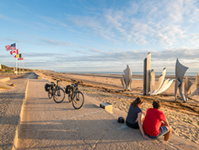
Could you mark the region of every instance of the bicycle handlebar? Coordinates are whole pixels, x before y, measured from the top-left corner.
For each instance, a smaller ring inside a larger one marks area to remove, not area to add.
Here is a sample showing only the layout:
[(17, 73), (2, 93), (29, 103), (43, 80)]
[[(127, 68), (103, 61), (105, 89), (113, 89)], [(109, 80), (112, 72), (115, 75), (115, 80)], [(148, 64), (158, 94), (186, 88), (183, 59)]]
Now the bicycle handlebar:
[(80, 82), (78, 81), (77, 83), (73, 84), (72, 83), (72, 87), (77, 87)]

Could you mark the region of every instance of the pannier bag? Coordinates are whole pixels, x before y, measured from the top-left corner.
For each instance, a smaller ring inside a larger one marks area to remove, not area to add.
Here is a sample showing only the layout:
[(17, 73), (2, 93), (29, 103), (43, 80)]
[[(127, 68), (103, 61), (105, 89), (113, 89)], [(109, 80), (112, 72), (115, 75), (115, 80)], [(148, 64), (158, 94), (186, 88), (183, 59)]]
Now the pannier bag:
[(65, 91), (66, 94), (70, 94), (70, 92), (71, 86), (69, 85), (67, 85)]
[(50, 91), (51, 85), (47, 83), (46, 85), (45, 83), (45, 91), (47, 91), (48, 93), (49, 89)]

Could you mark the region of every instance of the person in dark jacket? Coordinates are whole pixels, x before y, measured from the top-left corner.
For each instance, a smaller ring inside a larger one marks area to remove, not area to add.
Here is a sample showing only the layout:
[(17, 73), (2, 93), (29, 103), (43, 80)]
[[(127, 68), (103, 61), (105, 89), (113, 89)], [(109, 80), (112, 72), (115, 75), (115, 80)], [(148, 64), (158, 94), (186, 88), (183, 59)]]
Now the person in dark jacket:
[(142, 115), (146, 113), (140, 109), (141, 104), (142, 106), (143, 100), (138, 97), (131, 103), (128, 113), (128, 114), (126, 118), (126, 122), (127, 126), (128, 126), (134, 129), (140, 129), (141, 133), (144, 138), (148, 139), (150, 138), (146, 136), (143, 129), (142, 124)]

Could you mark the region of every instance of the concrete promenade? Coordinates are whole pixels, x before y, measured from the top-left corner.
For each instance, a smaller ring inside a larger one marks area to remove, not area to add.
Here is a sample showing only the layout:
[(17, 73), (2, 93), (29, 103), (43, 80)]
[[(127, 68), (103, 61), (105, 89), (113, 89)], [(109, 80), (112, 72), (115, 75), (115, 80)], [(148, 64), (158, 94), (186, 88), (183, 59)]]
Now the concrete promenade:
[(24, 102), (21, 117), (18, 134), (14, 144), (13, 149), (23, 150), (30, 149), (49, 149), (55, 150), (58, 149), (84, 149), (88, 150), (97, 149), (101, 150), (112, 149), (112, 150), (119, 149), (130, 149), (136, 150), (151, 149), (155, 150), (166, 149), (198, 149), (198, 145), (173, 135), (172, 136), (169, 142), (164, 142), (162, 137), (156, 140), (145, 140), (141, 135), (140, 131), (129, 128), (124, 124), (119, 124), (116, 119), (120, 116), (126, 117), (126, 113), (113, 108), (113, 114), (111, 114), (99, 107), (100, 102), (85, 95), (85, 102), (83, 107), (79, 110), (75, 110), (72, 106), (72, 104), (65, 101), (59, 104), (55, 103), (52, 99), (48, 99), (47, 93), (44, 89), (44, 86), (47, 81), (42, 79), (29, 79), (29, 83), (27, 97)]

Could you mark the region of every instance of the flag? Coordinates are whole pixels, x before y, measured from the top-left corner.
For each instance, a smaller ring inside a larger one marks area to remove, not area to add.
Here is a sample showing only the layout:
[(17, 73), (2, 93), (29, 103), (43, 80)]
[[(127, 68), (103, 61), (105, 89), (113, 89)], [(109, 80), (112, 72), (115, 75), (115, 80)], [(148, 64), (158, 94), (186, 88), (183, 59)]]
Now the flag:
[(23, 60), (23, 58), (18, 58), (18, 60)]
[(13, 43), (13, 44), (5, 46), (5, 47), (7, 51), (10, 50), (16, 50), (16, 43)]
[(19, 54), (17, 54), (13, 57), (15, 58), (19, 58)]
[(19, 56), (18, 60), (23, 60), (22, 54), (19, 54)]
[(11, 51), (10, 52), (11, 55), (16, 54), (18, 54), (18, 49)]

